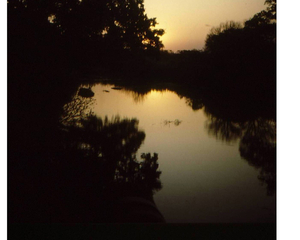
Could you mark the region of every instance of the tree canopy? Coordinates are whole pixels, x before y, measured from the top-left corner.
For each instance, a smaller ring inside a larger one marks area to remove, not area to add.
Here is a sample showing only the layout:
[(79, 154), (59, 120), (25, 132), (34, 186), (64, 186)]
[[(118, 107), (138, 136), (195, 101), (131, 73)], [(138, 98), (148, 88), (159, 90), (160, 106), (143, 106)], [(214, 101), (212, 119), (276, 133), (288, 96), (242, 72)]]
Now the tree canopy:
[(276, 23), (276, 0), (266, 0), (265, 3), (267, 6), (266, 10), (262, 10), (262, 11), (254, 15), (252, 18), (245, 22), (245, 27), (249, 27), (252, 28), (257, 27), (261, 25), (271, 24), (272, 23)]
[(205, 51), (214, 51), (217, 46), (217, 49), (221, 41), (223, 45), (225, 41), (235, 43), (234, 39), (239, 41), (242, 39), (236, 39), (234, 35), (241, 35), (238, 33), (242, 33), (245, 37), (248, 29), (253, 29), (257, 31), (252, 31), (253, 35), (257, 33), (265, 36), (263, 37), (269, 36), (269, 40), (275, 40), (275, 33), (274, 28), (276, 28), (276, 0), (266, 0), (265, 3), (267, 6), (266, 10), (261, 11), (248, 20), (243, 24), (238, 22), (230, 21), (225, 23), (221, 23), (218, 27), (213, 27), (210, 32), (207, 36), (205, 43)]
[(163, 46), (160, 37), (164, 34), (164, 30), (155, 28), (157, 22), (155, 18), (149, 18), (145, 12), (143, 0), (71, 0), (67, 1), (59, 0), (8, 0), (8, 12), (9, 36), (10, 48), (14, 52), (13, 56), (22, 50), (26, 56), (26, 51), (28, 51), (29, 58), (34, 59), (34, 55), (39, 55), (39, 59), (44, 55), (56, 55), (57, 60), (63, 55), (67, 55), (74, 60), (75, 58), (82, 59), (87, 55), (93, 59), (99, 57), (103, 51), (110, 52), (119, 51), (126, 51), (138, 53), (145, 52), (153, 52), (158, 53)]
[[(255, 14), (252, 18), (245, 22), (244, 24), (232, 21), (220, 24), (220, 26), (212, 28), (206, 39), (204, 50), (209, 55), (213, 69), (217, 69), (219, 71), (212, 71), (211, 74), (220, 79), (225, 75), (229, 79), (225, 82), (221, 82), (231, 88), (234, 86), (239, 86), (236, 84), (242, 84), (247, 79), (253, 83), (250, 85), (254, 85), (252, 79), (257, 79), (256, 82), (260, 84), (264, 82), (264, 84), (272, 86), (274, 85), (276, 62), (276, 0), (269, 0), (265, 2), (267, 8), (259, 13)], [(244, 81), (238, 81), (241, 77)]]

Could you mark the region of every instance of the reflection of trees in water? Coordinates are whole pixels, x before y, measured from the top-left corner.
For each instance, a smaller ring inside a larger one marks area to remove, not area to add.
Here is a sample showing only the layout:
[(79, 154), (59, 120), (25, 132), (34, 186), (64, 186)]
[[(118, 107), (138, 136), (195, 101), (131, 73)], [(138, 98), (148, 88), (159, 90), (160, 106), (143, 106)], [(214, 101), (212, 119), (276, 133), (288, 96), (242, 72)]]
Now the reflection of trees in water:
[[(250, 165), (260, 169), (260, 174), (258, 178), (267, 185), (268, 194), (273, 194), (275, 187), (275, 170), (276, 158), (275, 154), (276, 142), (276, 123), (272, 120), (266, 120), (274, 118), (274, 104), (272, 99), (267, 99), (259, 95), (250, 96), (243, 92), (233, 91), (231, 95), (226, 92), (216, 92), (212, 90), (206, 91), (199, 89), (189, 89), (179, 85), (171, 85), (169, 91), (174, 91), (181, 98), (185, 98), (188, 106), (192, 107), (193, 110), (204, 108), (204, 113), (208, 116), (208, 120), (206, 126), (208, 133), (225, 142), (230, 143), (237, 142), (240, 138), (240, 153), (241, 157), (248, 161)], [(140, 89), (136, 87), (125, 87), (126, 91), (130, 91), (130, 94), (137, 94), (137, 96), (144, 96), (152, 89), (146, 86)], [(163, 123), (168, 124), (172, 121), (166, 121)]]
[(250, 165), (260, 169), (260, 173), (258, 177), (261, 181), (267, 185), (267, 191), (271, 196), (275, 190), (275, 172), (276, 158), (275, 154), (276, 142), (276, 124), (274, 120), (275, 112), (275, 101), (271, 98), (258, 94), (253, 95), (246, 92), (237, 90), (227, 91), (211, 91), (190, 94), (190, 99), (189, 106), (195, 106), (200, 99), (199, 109), (204, 105), (204, 112), (207, 116), (206, 128), (209, 134), (214, 136), (218, 139), (230, 143), (236, 142), (240, 139), (239, 148), (241, 157), (248, 161)]
[[(260, 169), (260, 174), (258, 178), (267, 185), (268, 194), (273, 194), (275, 186), (275, 170), (276, 158), (275, 154), (276, 140), (276, 132), (275, 121), (266, 119), (272, 119), (274, 114), (273, 107), (269, 107), (269, 102), (265, 103), (261, 98), (253, 100), (259, 96), (245, 96), (242, 92), (231, 95), (222, 92), (218, 93), (211, 91), (206, 92), (198, 90), (193, 91), (178, 85), (172, 85), (172, 90), (181, 98), (185, 98), (188, 106), (192, 107), (193, 111), (204, 107), (204, 112), (208, 117), (209, 120), (205, 123), (208, 133), (214, 136), (218, 139), (230, 143), (240, 140), (240, 153), (241, 157), (248, 161), (250, 165)], [(123, 90), (132, 95), (136, 101), (143, 101), (144, 97), (151, 91), (151, 87), (147, 86), (141, 87), (126, 86)], [(168, 124), (172, 122), (167, 120), (163, 123)]]
[(143, 102), (146, 98), (146, 97), (149, 92), (143, 93), (129, 90), (125, 90), (124, 92), (129, 95), (133, 98), (134, 102), (138, 103)]
[[(122, 119), (118, 116), (114, 117), (110, 120), (106, 117), (103, 119), (91, 114), (82, 118), (76, 122), (73, 120), (62, 126), (63, 130), (63, 134), (61, 140), (61, 155), (57, 158), (56, 167), (56, 179), (58, 185), (68, 186), (68, 189), (76, 189), (63, 198), (79, 203), (73, 203), (76, 209), (69, 206), (68, 200), (64, 200), (66, 205), (66, 212), (75, 212), (77, 217), (82, 221), (114, 222), (115, 221), (164, 221), (157, 209), (150, 211), (151, 214), (144, 217), (143, 213), (151, 204), (155, 206), (153, 198), (153, 194), (161, 189), (162, 185), (159, 179), (161, 173), (158, 169), (158, 154), (151, 155), (150, 153), (142, 154), (140, 160), (136, 157), (136, 153), (145, 139), (145, 133), (138, 129), (138, 119)], [(119, 211), (131, 212), (131, 208), (140, 204), (139, 201), (146, 201), (145, 206), (140, 210), (136, 212), (137, 216), (133, 218), (124, 217)], [(138, 199), (138, 203), (130, 203), (127, 210), (125, 207), (120, 209), (123, 199), (128, 197)], [(64, 216), (62, 221), (70, 221), (70, 216)], [(94, 213), (91, 214), (87, 208), (92, 209)], [(92, 219), (92, 214), (96, 216)], [(79, 208), (84, 210), (78, 211)], [(119, 209), (117, 213), (115, 209)]]
[(233, 122), (229, 120), (219, 119), (215, 117), (211, 116), (210, 116), (209, 120), (206, 124), (206, 128), (208, 129), (208, 133), (215, 136), (217, 139), (228, 142), (228, 143), (233, 142), (235, 142), (241, 135), (242, 131), (241, 126), (237, 123)]
[[(137, 85), (133, 86), (125, 86), (123, 90), (123, 92), (129, 95), (133, 98), (134, 102), (139, 103), (145, 101), (145, 100), (150, 93), (151, 95), (151, 91), (153, 91), (154, 90), (152, 86), (151, 88), (151, 85)], [(161, 89), (157, 89), (155, 88), (155, 91), (158, 91), (163, 92), (167, 90), (163, 88)]]
[(259, 179), (262, 183), (267, 185), (267, 191), (268, 195), (274, 195), (276, 178), (275, 174), (276, 158), (276, 126), (274, 121), (260, 118), (242, 122), (236, 122), (225, 119), (210, 116), (209, 120), (206, 125), (209, 133), (213, 135), (218, 139), (220, 139), (229, 143), (238, 139), (241, 138), (239, 146), (239, 149), (241, 157), (248, 161), (249, 164), (260, 170)]
[(145, 133), (138, 130), (138, 120), (134, 119), (121, 119), (118, 116), (109, 121), (107, 117), (104, 119), (91, 115), (80, 121), (80, 124), (74, 124), (65, 127), (65, 139), (64, 148), (68, 150), (67, 152), (72, 155), (72, 158), (68, 157), (72, 165), (75, 161), (79, 161), (80, 168), (87, 174), (86, 179), (90, 179), (88, 184), (101, 184), (104, 186), (116, 186), (122, 184), (133, 187), (133, 185), (137, 186), (145, 193), (152, 193), (153, 190), (158, 190), (162, 187), (159, 178), (160, 174), (157, 163), (158, 155), (143, 154), (141, 157), (143, 161), (139, 162), (136, 157), (136, 153), (145, 138)]

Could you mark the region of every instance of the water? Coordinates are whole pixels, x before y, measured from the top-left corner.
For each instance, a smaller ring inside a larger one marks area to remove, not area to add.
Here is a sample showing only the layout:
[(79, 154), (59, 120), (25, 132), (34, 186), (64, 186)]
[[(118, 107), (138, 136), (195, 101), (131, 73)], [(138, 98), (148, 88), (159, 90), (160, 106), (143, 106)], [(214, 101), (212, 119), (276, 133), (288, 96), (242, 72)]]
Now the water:
[[(259, 118), (240, 122), (217, 118), (210, 114), (205, 107), (195, 110), (189, 105), (190, 99), (167, 89), (162, 91), (152, 89), (142, 94), (122, 88), (113, 89), (114, 85), (97, 83), (91, 89), (95, 94), (93, 98), (79, 98), (86, 114), (91, 112), (100, 118), (112, 119), (118, 115), (121, 119), (138, 119), (138, 130), (145, 133), (145, 138), (136, 153), (138, 161), (142, 153), (157, 153), (162, 189), (154, 193), (154, 200), (158, 208), (168, 222), (194, 223), (273, 222), (275, 217), (275, 193), (267, 190), (274, 184), (274, 167), (259, 161), (268, 161), (268, 152), (264, 153), (266, 148), (260, 149), (255, 142), (258, 138), (259, 146), (266, 142), (270, 146), (275, 144), (274, 140), (275, 122)], [(252, 126), (262, 126), (258, 130), (252, 131)], [(255, 153), (249, 153), (249, 149), (254, 149)], [(257, 178), (263, 175), (263, 181)], [(265, 140), (271, 134), (270, 139)]]

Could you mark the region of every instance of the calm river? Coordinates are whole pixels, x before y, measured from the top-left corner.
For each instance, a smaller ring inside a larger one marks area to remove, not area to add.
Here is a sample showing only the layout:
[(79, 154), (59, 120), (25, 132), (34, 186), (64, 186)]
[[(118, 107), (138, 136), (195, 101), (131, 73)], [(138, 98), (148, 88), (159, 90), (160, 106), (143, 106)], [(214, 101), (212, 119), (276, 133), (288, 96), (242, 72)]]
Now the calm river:
[(197, 109), (193, 109), (188, 98), (180, 96), (175, 91), (167, 90), (150, 90), (142, 94), (122, 88), (114, 88), (115, 85), (96, 83), (91, 88), (95, 95), (91, 98), (74, 97), (85, 106), (85, 113), (91, 112), (103, 120), (106, 116), (109, 120), (117, 116), (121, 119), (136, 119), (138, 123), (138, 130), (145, 133), (145, 138), (136, 153), (136, 158), (140, 161), (141, 153), (157, 153), (162, 188), (153, 195), (155, 203), (167, 222), (198, 223), (275, 222), (275, 194), (273, 190), (275, 171), (274, 162), (270, 164), (268, 150), (275, 146), (275, 125), (273, 121), (260, 118), (239, 122), (216, 118), (207, 111), (205, 105)]

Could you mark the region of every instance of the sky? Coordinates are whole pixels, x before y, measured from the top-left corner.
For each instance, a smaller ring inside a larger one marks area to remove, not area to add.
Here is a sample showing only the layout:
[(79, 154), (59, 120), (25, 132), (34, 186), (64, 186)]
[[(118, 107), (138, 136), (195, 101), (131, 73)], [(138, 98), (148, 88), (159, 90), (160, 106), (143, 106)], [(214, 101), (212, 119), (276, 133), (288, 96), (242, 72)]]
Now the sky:
[(164, 45), (164, 50), (171, 50), (175, 52), (179, 50), (187, 50), (196, 49), (201, 50), (204, 46), (206, 35), (212, 27), (217, 26), (221, 23), (232, 20), (242, 22), (249, 19), (255, 14), (266, 8), (264, 4), (265, 0), (144, 0), (145, 11), (148, 17), (151, 18), (156, 17), (159, 24), (155, 27), (165, 29), (165, 34), (161, 38)]

